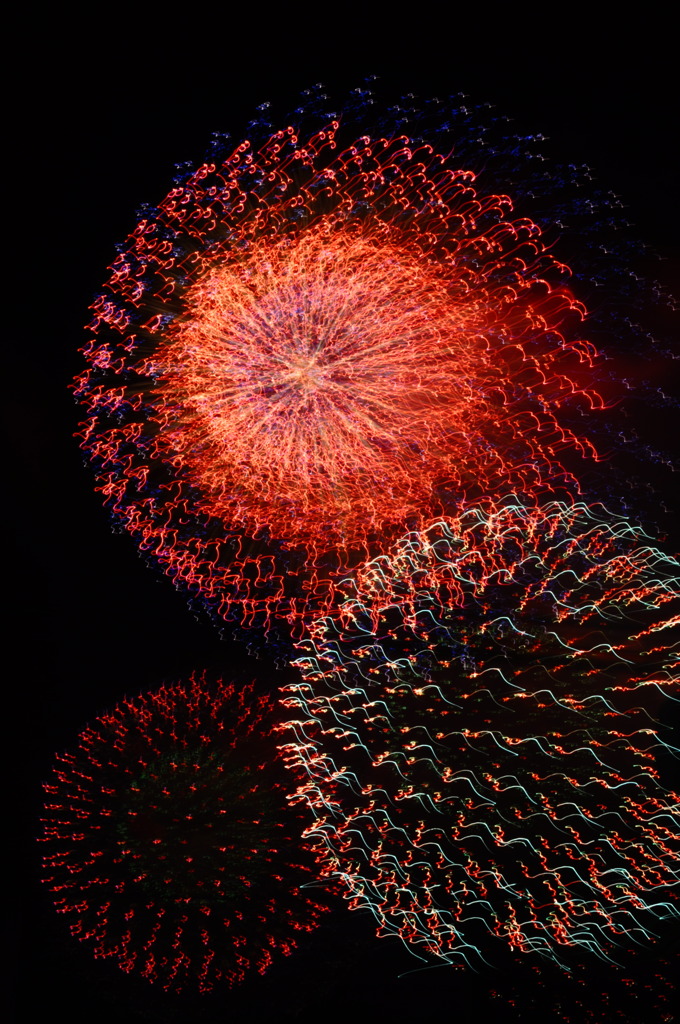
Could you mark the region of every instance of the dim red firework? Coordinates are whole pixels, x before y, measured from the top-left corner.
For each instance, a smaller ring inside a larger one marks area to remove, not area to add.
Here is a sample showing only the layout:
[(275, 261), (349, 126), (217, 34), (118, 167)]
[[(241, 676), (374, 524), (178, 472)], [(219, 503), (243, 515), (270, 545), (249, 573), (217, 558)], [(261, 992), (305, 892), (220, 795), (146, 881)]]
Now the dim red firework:
[(275, 957), (290, 954), (301, 934), (314, 929), (328, 904), (317, 880), (314, 856), (300, 838), (304, 822), (287, 804), (285, 771), (276, 759), (266, 698), (254, 699), (251, 690), (195, 677), (187, 684), (172, 686), (121, 703), (82, 732), (74, 749), (58, 757), (48, 785), (44, 817), (44, 879), (59, 913), (68, 919), (72, 935), (89, 946), (96, 957), (112, 958), (125, 972), (134, 972), (174, 992), (186, 987), (205, 992), (217, 985), (234, 985), (251, 972), (264, 972)]
[(570, 289), (568, 269), (556, 259), (536, 222), (514, 213), (511, 197), (479, 187), (475, 173), (454, 154), (404, 135), (393, 118), (392, 134), (354, 134), (331, 116), (315, 132), (271, 128), (194, 171), (140, 222), (114, 262), (105, 292), (95, 303), (86, 354), (89, 367), (77, 382), (77, 395), (88, 411), (82, 443), (96, 470), (100, 489), (113, 513), (178, 584), (199, 595), (221, 619), (268, 627), (277, 616), (297, 628), (310, 612), (328, 607), (335, 580), (350, 566), (381, 552), (389, 539), (487, 494), (576, 495), (579, 489), (574, 468), (598, 455), (583, 429), (584, 415), (605, 404), (593, 383), (597, 355), (583, 327), (585, 308)]
[(327, 868), (344, 884), (350, 905), (372, 911), (381, 935), (397, 936), (424, 961), (478, 965), (495, 962), (508, 953), (539, 954), (565, 966), (593, 954), (616, 961), (618, 952), (651, 941), (659, 921), (679, 915), (680, 801), (667, 782), (678, 753), (659, 719), (679, 696), (678, 647), (680, 567), (623, 520), (606, 520), (584, 506), (555, 503), (534, 511), (510, 504), (493, 511), (473, 509), (405, 536), (388, 554), (369, 563), (344, 583), (345, 597), (338, 610), (317, 621), (300, 651), (303, 682), (289, 686), (283, 697), (289, 713), (287, 757), (304, 778), (297, 795), (316, 816), (309, 833), (325, 843)]

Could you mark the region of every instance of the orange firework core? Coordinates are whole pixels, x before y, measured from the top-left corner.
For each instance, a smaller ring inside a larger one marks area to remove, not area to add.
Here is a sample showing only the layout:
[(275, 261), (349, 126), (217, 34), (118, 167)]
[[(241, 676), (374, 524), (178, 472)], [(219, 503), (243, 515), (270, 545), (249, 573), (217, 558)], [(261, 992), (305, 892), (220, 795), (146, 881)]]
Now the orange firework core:
[(266, 525), (279, 538), (299, 544), (311, 535), (352, 544), (364, 537), (367, 525), (379, 528), (398, 522), (431, 503), (436, 484), (458, 474), (469, 448), (470, 414), (484, 353), (484, 311), (457, 299), (451, 286), (432, 266), (395, 247), (347, 232), (327, 230), (323, 225), (294, 242), (261, 244), (244, 260), (216, 267), (186, 296), (187, 313), (155, 357), (164, 421), (163, 435), (206, 500), (211, 513), (255, 527)]

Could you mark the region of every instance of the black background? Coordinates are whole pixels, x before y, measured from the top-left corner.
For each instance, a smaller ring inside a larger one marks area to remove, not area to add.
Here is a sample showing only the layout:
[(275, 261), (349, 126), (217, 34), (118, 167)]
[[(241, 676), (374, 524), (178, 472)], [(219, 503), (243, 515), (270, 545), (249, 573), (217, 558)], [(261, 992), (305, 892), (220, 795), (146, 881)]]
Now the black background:
[[(8, 933), (18, 1021), (67, 1016), (70, 1021), (289, 1021), (439, 1014), (442, 1020), (577, 1020), (584, 1016), (568, 986), (562, 992), (546, 971), (542, 988), (507, 972), (493, 979), (442, 970), (403, 975), (417, 965), (395, 944), (373, 940), (369, 920), (340, 912), (295, 956), (243, 989), (198, 1002), (170, 999), (74, 946), (38, 884), (40, 789), (55, 751), (68, 748), (83, 725), (120, 699), (204, 668), (262, 676), (272, 668), (263, 660), (250, 663), (241, 647), (221, 641), (211, 624), (196, 621), (169, 582), (145, 567), (128, 537), (114, 534), (72, 436), (79, 419), (67, 386), (79, 368), (88, 305), (102, 283), (116, 245), (134, 226), (137, 207), (165, 196), (177, 162), (200, 161), (212, 131), (239, 133), (258, 104), (269, 99), (293, 108), (300, 91), (318, 81), (341, 91), (376, 73), (393, 91), (441, 96), (462, 91), (516, 118), (518, 130), (548, 135), (556, 159), (591, 164), (599, 181), (622, 196), (640, 233), (665, 258), (658, 271), (677, 291), (678, 247), (677, 69), (672, 49), (673, 27), (648, 3), (634, 22), (618, 14), (595, 22), (588, 8), (512, 7), (461, 12), (427, 6), (406, 18), (384, 9), (370, 16), (345, 8), (279, 6), (276, 13), (188, 5), (182, 14), (97, 8), (77, 17), (61, 10), (25, 11), (10, 44), (14, 67), (4, 94), (7, 184), (4, 193), (5, 250), (10, 266), (5, 301), (6, 512), (5, 591), (12, 614), (7, 651), (7, 791), (20, 799), (9, 822), (10, 848), (17, 861), (5, 876), (7, 902), (17, 905)], [(617, 1020), (624, 1009), (641, 1022), (669, 1019), (656, 1000), (662, 988), (652, 951), (632, 970), (638, 1010), (629, 1011), (629, 994), (617, 974), (595, 965), (584, 973), (580, 999), (596, 1021)], [(675, 938), (664, 935), (657, 969), (666, 976)]]

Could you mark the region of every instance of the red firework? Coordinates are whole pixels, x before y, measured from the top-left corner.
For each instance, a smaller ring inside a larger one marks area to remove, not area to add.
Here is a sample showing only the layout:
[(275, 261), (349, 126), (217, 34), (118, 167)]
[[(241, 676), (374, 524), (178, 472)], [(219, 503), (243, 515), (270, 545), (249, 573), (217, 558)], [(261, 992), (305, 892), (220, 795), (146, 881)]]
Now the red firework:
[[(584, 310), (565, 284), (569, 272), (548, 253), (536, 223), (515, 216), (508, 196), (477, 193), (474, 174), (408, 138), (361, 138), (339, 152), (336, 121), (309, 139), (300, 139), (291, 127), (273, 134), (259, 149), (245, 141), (220, 165), (206, 163), (170, 193), (153, 216), (140, 223), (113, 266), (106, 293), (95, 303), (88, 366), (76, 388), (90, 415), (82, 435), (107, 499), (124, 523), (177, 581), (197, 588), (227, 616), (234, 601), (248, 614), (274, 611), (295, 620), (323, 600), (333, 574), (411, 526), (486, 494), (513, 492), (538, 496), (579, 490), (567, 461), (597, 454), (588, 440), (576, 434), (563, 414), (603, 405), (588, 381), (596, 352), (580, 333)], [(271, 541), (290, 555), (281, 561), (261, 546)]]
[(53, 894), (57, 911), (69, 918), (72, 935), (91, 946), (95, 957), (113, 957), (121, 967), (176, 991), (190, 984), (205, 993), (218, 983), (230, 985), (241, 981), (249, 971), (264, 972), (275, 956), (292, 952), (298, 934), (313, 930), (327, 905), (323, 890), (316, 885), (315, 859), (299, 838), (305, 824), (287, 805), (284, 771), (273, 756), (265, 697), (255, 701), (248, 688), (236, 694), (233, 686), (194, 678), (189, 685), (167, 686), (153, 693), (123, 702), (80, 734), (75, 750), (58, 757), (53, 776), (45, 788), (49, 798), (44, 810), (45, 882)]

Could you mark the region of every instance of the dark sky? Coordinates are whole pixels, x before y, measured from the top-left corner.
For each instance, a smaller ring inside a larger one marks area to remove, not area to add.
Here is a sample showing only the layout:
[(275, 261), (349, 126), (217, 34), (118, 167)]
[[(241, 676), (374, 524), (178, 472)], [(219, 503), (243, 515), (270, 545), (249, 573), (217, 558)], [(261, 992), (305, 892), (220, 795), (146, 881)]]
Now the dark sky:
[[(163, 198), (178, 162), (199, 160), (213, 130), (238, 134), (257, 104), (271, 98), (293, 106), (300, 90), (318, 81), (341, 90), (374, 73), (395, 91), (441, 96), (462, 91), (515, 117), (521, 131), (546, 134), (556, 159), (590, 164), (601, 183), (621, 195), (640, 234), (666, 258), (660, 269), (670, 285), (678, 270), (677, 69), (671, 57), (672, 27), (645, 4), (641, 23), (593, 23), (586, 9), (508, 7), (505, 14), (437, 14), (432, 7), (408, 21), (381, 14), (368, 23), (357, 15), (283, 5), (273, 22), (261, 8), (236, 15), (189, 7), (177, 18), (129, 15), (118, 7), (77, 18), (54, 10), (42, 20), (25, 16), (13, 40), (18, 68), (5, 95), (8, 181), (4, 197), (11, 286), (6, 296), (8, 370), (4, 404), (9, 428), (8, 557), (11, 611), (8, 746), (16, 745), (7, 780), (21, 798), (10, 833), (19, 864), (5, 879), (18, 904), (9, 939), (17, 958), (17, 1020), (24, 1022), (67, 1015), (71, 1024), (101, 1021), (295, 1021), (438, 1013), (459, 1021), (541, 1019), (561, 997), (563, 1020), (582, 1019), (572, 989), (534, 992), (524, 980), (461, 977), (460, 972), (422, 972), (398, 978), (414, 964), (398, 947), (373, 940), (368, 921), (341, 913), (299, 955), (235, 995), (225, 993), (196, 1007), (189, 1001), (172, 1002), (107, 966), (91, 965), (86, 950), (74, 949), (36, 882), (40, 787), (55, 751), (67, 748), (83, 725), (122, 697), (186, 676), (195, 668), (252, 671), (241, 647), (220, 641), (212, 625), (194, 620), (180, 594), (143, 564), (128, 537), (113, 534), (72, 436), (78, 419), (67, 385), (78, 368), (87, 308), (141, 203)], [(583, 973), (582, 998), (602, 1022), (619, 1019), (611, 1007), (625, 1006), (619, 976), (598, 967)], [(666, 937), (661, 951), (638, 962), (639, 992), (664, 987), (655, 974), (671, 956)], [(648, 1001), (639, 1021), (664, 1020)], [(253, 677), (268, 670), (262, 661), (251, 664)]]

